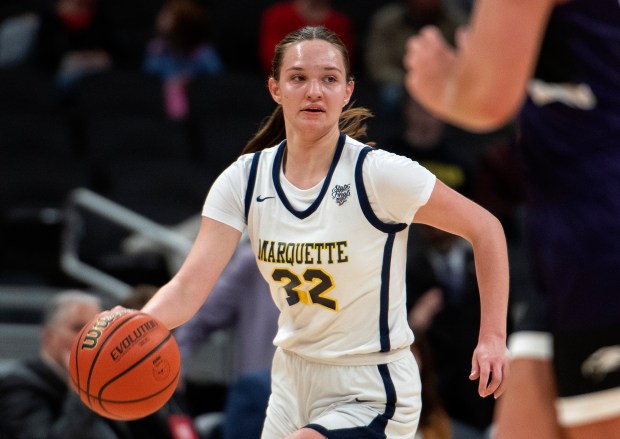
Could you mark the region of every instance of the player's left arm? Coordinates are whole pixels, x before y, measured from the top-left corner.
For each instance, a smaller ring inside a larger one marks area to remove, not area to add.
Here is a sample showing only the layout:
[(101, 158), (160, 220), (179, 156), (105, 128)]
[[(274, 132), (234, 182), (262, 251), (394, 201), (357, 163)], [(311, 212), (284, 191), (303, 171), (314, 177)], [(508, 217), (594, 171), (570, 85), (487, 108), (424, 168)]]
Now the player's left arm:
[(509, 359), (506, 345), (509, 272), (506, 240), (502, 225), (497, 218), (485, 209), (437, 180), (428, 202), (418, 210), (412, 222), (428, 225), (462, 237), (471, 243), (473, 249), (481, 303), (481, 316), (479, 340), (472, 359), (472, 372), (469, 379), (479, 379), (479, 394), (483, 397), (493, 394), (496, 398), (502, 394), (506, 386), (506, 380), (509, 373)]

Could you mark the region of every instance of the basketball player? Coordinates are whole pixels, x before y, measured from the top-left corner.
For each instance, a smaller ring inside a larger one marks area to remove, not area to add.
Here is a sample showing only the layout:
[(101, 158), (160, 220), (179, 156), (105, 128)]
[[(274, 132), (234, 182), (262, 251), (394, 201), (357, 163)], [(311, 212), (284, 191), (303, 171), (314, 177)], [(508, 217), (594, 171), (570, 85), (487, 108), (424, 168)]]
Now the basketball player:
[(479, 379), (480, 396), (501, 395), (506, 385), (508, 359), (505, 342), (508, 275), (506, 243), (501, 224), (490, 213), (441, 183), (428, 171), (409, 159), (365, 146), (353, 138), (364, 134), (362, 120), (370, 114), (363, 108), (342, 109), (350, 102), (354, 87), (347, 52), (341, 40), (325, 27), (305, 27), (288, 35), (276, 47), (268, 88), (278, 107), (246, 147), (246, 153), (219, 176), (206, 199), (201, 227), (194, 245), (182, 267), (143, 309), (172, 328), (186, 322), (202, 304), (235, 248), (246, 226), (254, 253), (280, 313), (272, 375), (272, 389), (262, 439), (373, 438), (409, 439), (414, 436), (420, 413), (420, 378), (410, 347), (413, 337), (406, 316), (405, 274), (407, 227), (413, 221), (434, 226), (467, 238), (475, 253), (482, 307), (479, 342), (473, 354), (470, 379)]
[[(521, 143), (529, 191), (528, 214), (529, 244), (533, 251), (533, 264), (549, 311), (543, 321), (550, 324), (549, 333), (538, 331), (515, 334), (514, 386), (509, 389), (499, 407), (498, 438), (559, 438), (558, 423), (567, 438), (616, 438), (620, 431), (620, 301), (620, 134), (620, 2), (616, 0), (478, 0), (469, 31), (461, 36), (457, 50), (450, 49), (436, 28), (427, 28), (410, 41), (405, 62), (409, 70), (407, 81), (408, 90), (431, 111), (446, 120), (472, 130), (491, 130), (511, 119), (520, 108)], [(557, 386), (557, 423), (552, 406)]]

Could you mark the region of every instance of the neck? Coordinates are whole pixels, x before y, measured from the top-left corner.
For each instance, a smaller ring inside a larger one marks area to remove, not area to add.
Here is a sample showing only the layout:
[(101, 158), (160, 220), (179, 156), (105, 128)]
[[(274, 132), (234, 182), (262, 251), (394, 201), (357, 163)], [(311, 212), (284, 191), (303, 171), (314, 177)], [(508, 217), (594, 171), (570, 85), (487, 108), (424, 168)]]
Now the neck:
[(289, 182), (301, 189), (307, 189), (313, 187), (321, 181), (327, 174), (331, 165), (339, 137), (339, 131), (336, 131), (313, 141), (303, 141), (302, 139), (288, 138), (287, 136), (287, 141), (283, 164), (284, 174)]
[(61, 365), (50, 355), (45, 351), (41, 351), (41, 358), (62, 380), (66, 380), (68, 377), (68, 373), (66, 369)]

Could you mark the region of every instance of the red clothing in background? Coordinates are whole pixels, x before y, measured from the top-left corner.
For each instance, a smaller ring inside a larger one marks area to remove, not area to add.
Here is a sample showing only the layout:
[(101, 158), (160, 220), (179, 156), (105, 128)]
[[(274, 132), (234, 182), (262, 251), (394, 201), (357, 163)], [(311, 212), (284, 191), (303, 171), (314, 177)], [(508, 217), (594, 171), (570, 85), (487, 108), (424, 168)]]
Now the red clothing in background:
[(351, 20), (347, 16), (342, 13), (332, 9), (322, 22), (309, 22), (299, 14), (293, 1), (278, 3), (265, 9), (262, 15), (261, 20), (259, 34), (259, 54), (261, 65), (264, 70), (267, 74), (271, 73), (271, 63), (274, 53), (274, 48), (288, 33), (308, 25), (323, 25), (334, 32), (341, 38), (347, 49), (351, 58), (353, 54), (353, 32)]

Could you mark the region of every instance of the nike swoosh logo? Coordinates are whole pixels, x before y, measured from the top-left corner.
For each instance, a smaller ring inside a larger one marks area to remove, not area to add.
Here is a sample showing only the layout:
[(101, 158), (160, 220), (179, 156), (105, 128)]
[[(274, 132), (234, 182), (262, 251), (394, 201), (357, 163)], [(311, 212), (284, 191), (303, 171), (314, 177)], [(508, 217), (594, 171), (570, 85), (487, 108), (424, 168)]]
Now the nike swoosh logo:
[(260, 195), (256, 197), (256, 201), (258, 202), (262, 202), (268, 199), (276, 198), (274, 196), (270, 196), (262, 197)]
[(371, 400), (360, 399), (356, 397), (355, 400), (356, 402), (361, 403), (365, 403), (374, 402)]

